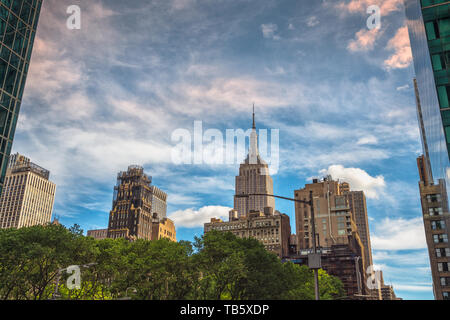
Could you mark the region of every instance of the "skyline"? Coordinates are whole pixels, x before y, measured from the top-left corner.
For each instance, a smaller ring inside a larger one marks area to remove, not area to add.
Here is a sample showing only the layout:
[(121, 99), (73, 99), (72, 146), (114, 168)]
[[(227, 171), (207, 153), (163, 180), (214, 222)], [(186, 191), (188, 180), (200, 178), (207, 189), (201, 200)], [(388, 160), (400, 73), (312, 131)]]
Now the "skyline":
[[(12, 152), (20, 152), (49, 170), (57, 186), (54, 215), (60, 217), (63, 224), (79, 223), (84, 230), (106, 227), (117, 172), (124, 170), (131, 164), (141, 164), (159, 188), (168, 193), (168, 217), (184, 217), (175, 221), (178, 240), (192, 240), (193, 236), (202, 234), (203, 222), (211, 216), (228, 216), (228, 209), (233, 207), (234, 181), (241, 160), (232, 165), (175, 165), (171, 163), (172, 133), (177, 128), (193, 129), (194, 121), (203, 121), (204, 128), (215, 128), (224, 133), (226, 129), (248, 129), (251, 125), (251, 105), (255, 101), (257, 129), (280, 129), (280, 169), (273, 177), (275, 194), (289, 197), (313, 177), (329, 174), (338, 179), (347, 179), (353, 190), (363, 190), (367, 196), (370, 229), (375, 262), (383, 271), (386, 282), (393, 284), (397, 294), (403, 298), (433, 299), (431, 281), (419, 200), (418, 175), (415, 160), (421, 149), (412, 84), (413, 72), (408, 50), (408, 40), (401, 1), (369, 1), (381, 5), (381, 29), (367, 30), (366, 1), (326, 1), (305, 4), (292, 1), (237, 1), (232, 4), (216, 0), (215, 7), (204, 1), (160, 1), (126, 4), (115, 1), (77, 2), (81, 9), (82, 25), (80, 31), (65, 28), (67, 6), (74, 3), (48, 0), (44, 3)], [(294, 205), (277, 200), (276, 209), (289, 215), (293, 226)], [(406, 276), (403, 271), (407, 266), (410, 272)]]

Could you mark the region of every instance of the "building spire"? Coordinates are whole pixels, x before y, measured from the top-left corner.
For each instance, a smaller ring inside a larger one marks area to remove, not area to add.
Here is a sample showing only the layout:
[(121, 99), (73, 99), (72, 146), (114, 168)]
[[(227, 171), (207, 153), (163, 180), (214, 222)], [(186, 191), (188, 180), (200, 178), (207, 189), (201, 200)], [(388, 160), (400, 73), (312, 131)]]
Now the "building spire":
[(255, 122), (255, 113), (254, 102), (253, 105), (253, 124), (252, 129), (256, 129)]

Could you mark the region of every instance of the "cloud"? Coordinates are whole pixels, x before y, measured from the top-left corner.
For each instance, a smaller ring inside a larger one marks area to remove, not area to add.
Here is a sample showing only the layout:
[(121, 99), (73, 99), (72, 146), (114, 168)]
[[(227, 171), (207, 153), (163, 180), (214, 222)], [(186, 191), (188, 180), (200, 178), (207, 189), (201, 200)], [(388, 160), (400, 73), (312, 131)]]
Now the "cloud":
[(424, 285), (407, 285), (395, 283), (394, 288), (396, 290), (406, 291), (421, 292), (432, 292), (433, 290), (433, 288), (431, 282), (428, 286)]
[(374, 224), (374, 231), (372, 232), (371, 239), (372, 249), (377, 250), (401, 250), (422, 249), (427, 248), (422, 216), (413, 219), (397, 218), (398, 219), (385, 218), (380, 222)]
[(358, 139), (357, 144), (358, 145), (375, 144), (379, 143), (378, 142), (378, 138), (372, 135), (367, 135), (369, 136), (365, 136)]
[(392, 12), (401, 11), (402, 7), (403, 0), (352, 0), (348, 2), (342, 1), (337, 4), (336, 3), (336, 7), (341, 10), (348, 13), (361, 13), (365, 14), (368, 7), (372, 5), (377, 5), (380, 9), (381, 15), (387, 15)]
[(347, 49), (353, 52), (364, 51), (369, 51), (373, 49), (375, 44), (376, 40), (381, 33), (380, 33), (378, 28), (375, 28), (370, 30), (366, 29), (362, 29), (355, 34), (356, 38), (350, 41), (347, 47)]
[(279, 40), (280, 38), (279, 36), (275, 34), (278, 28), (279, 27), (275, 24), (271, 23), (267, 24), (263, 24), (262, 23), (261, 28), (264, 38)]
[(352, 190), (358, 191), (363, 190), (367, 198), (378, 199), (381, 193), (385, 187), (384, 177), (380, 175), (375, 177), (370, 176), (367, 172), (359, 168), (346, 168), (341, 165), (331, 165), (328, 169), (324, 169), (319, 172), (324, 175), (329, 174), (335, 179), (342, 180), (349, 183)]
[(396, 90), (398, 91), (402, 91), (406, 90), (410, 88), (409, 85), (410, 84), (405, 84), (405, 85), (397, 87)]
[(317, 17), (315, 16), (310, 16), (306, 21), (307, 26), (309, 27), (313, 27), (319, 24), (320, 23)]
[(387, 69), (400, 69), (408, 67), (412, 61), (412, 56), (409, 38), (407, 27), (403, 26), (404, 27), (399, 28), (393, 38), (389, 40), (386, 49), (395, 51), (389, 58), (384, 61), (384, 64)]
[(173, 220), (177, 227), (194, 228), (199, 227), (203, 227), (204, 223), (209, 222), (211, 218), (216, 218), (227, 219), (229, 215), (229, 211), (233, 208), (221, 206), (205, 206), (197, 210), (191, 209), (179, 210), (169, 214), (168, 217)]

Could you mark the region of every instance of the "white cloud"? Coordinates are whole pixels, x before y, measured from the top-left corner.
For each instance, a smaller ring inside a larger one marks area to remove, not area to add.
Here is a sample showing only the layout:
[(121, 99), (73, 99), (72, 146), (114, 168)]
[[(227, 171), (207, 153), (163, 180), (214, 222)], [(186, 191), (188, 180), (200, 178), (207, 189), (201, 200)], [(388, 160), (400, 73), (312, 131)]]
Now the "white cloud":
[(397, 87), (396, 90), (399, 91), (403, 91), (409, 89), (409, 84), (405, 84), (405, 85)]
[(330, 174), (333, 178), (348, 182), (350, 184), (351, 190), (359, 191), (360, 190), (364, 191), (367, 198), (378, 199), (380, 195), (385, 187), (385, 182), (384, 177), (380, 175), (375, 177), (370, 176), (367, 172), (359, 168), (346, 168), (341, 165), (331, 165), (328, 169), (324, 169), (319, 172), (323, 175)]
[(385, 218), (380, 222), (374, 224), (374, 230), (371, 236), (371, 242), (373, 250), (400, 250), (423, 249), (427, 247), (426, 244), (425, 235), (422, 217), (412, 218), (414, 219), (396, 218), (398, 219)]
[(196, 210), (191, 208), (192, 209), (179, 210), (169, 214), (168, 217), (173, 220), (177, 227), (194, 228), (199, 227), (203, 227), (205, 223), (209, 222), (211, 218), (216, 218), (227, 219), (229, 215), (229, 211), (233, 208), (221, 206), (205, 206), (201, 208)]
[(270, 38), (275, 40), (279, 40), (281, 38), (275, 34), (278, 28), (279, 27), (275, 24), (271, 23), (268, 24), (263, 24), (262, 23), (261, 28), (264, 38)]
[(312, 27), (313, 27), (319, 24), (320, 23), (317, 17), (315, 16), (310, 16), (307, 20), (306, 22), (307, 26)]
[(362, 137), (357, 141), (357, 145), (375, 144), (377, 144), (378, 143), (378, 139), (374, 136), (373, 135), (369, 135), (367, 136)]
[(394, 290), (408, 291), (419, 292), (429, 292), (433, 291), (433, 289), (432, 284), (428, 285), (429, 286), (419, 285), (407, 285), (395, 283), (394, 286)]

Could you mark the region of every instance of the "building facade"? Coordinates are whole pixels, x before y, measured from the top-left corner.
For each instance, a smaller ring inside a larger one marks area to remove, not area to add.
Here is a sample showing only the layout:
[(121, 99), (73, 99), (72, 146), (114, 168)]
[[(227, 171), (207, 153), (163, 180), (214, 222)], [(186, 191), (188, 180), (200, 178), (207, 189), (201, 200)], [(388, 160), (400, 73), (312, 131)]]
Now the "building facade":
[(210, 222), (204, 224), (204, 233), (214, 230), (224, 232), (230, 232), (241, 238), (254, 238), (260, 241), (268, 251), (274, 252), (279, 258), (289, 257), (289, 247), (291, 232), (289, 216), (278, 211), (274, 212), (271, 207), (266, 207), (265, 212), (257, 211), (251, 211), (248, 215), (239, 217), (236, 211), (232, 209), (231, 218), (227, 223), (220, 219), (212, 218)]
[(269, 207), (273, 208), (275, 211), (275, 200), (273, 197), (265, 196), (259, 196), (239, 197), (235, 195), (264, 194), (273, 194), (273, 182), (269, 172), (268, 164), (260, 157), (258, 149), (258, 140), (255, 123), (255, 116), (253, 111), (253, 124), (250, 139), (249, 151), (246, 160), (240, 165), (239, 174), (235, 179), (235, 187), (234, 208), (237, 212), (239, 217), (248, 215), (252, 211), (264, 211), (264, 208)]
[(171, 219), (167, 218), (161, 218), (163, 219), (158, 219), (153, 221), (152, 240), (156, 240), (163, 239), (163, 238), (168, 239), (171, 241), (176, 242), (176, 231), (174, 223)]
[(107, 238), (108, 229), (97, 229), (93, 230), (89, 230), (87, 231), (87, 235), (88, 237), (92, 237), (95, 239), (99, 240)]
[(42, 0), (2, 0), (0, 3), (0, 194), (2, 190), (5, 180), (8, 163), (13, 141), (24, 89), (29, 67), (34, 40), (40, 12), (42, 3)]
[[(360, 242), (360, 238), (353, 214), (350, 209), (348, 197), (340, 192), (340, 185), (338, 181), (333, 181), (331, 177), (326, 177), (321, 181), (314, 179), (312, 184), (306, 184), (304, 189), (294, 190), (294, 197), (301, 200), (308, 201), (312, 190), (314, 201), (315, 225), (317, 239), (316, 244), (323, 247), (329, 247), (340, 244), (348, 244), (350, 237), (356, 237)], [(309, 205), (302, 203), (296, 202), (295, 206), (296, 218), (296, 233), (298, 237), (298, 249), (308, 249), (313, 247), (311, 214)]]
[(414, 83), (418, 120), (423, 150), (423, 156), (417, 159), (419, 174), (419, 186), (425, 231), (430, 259), (435, 299), (449, 299), (448, 271), (448, 238), (450, 234), (448, 226), (448, 195), (447, 191), (450, 185), (450, 147), (450, 72), (450, 2), (441, 0), (404, 0), (405, 9), (410, 40), (414, 63), (415, 75)]
[(425, 156), (421, 155), (417, 160), (420, 178), (419, 185), (425, 233), (428, 249), (435, 298), (439, 300), (450, 300), (450, 250), (448, 228), (450, 225), (450, 216), (445, 214), (448, 210), (448, 205), (444, 179), (440, 179), (438, 183), (433, 183), (429, 180), (428, 169), (428, 165)]
[(152, 185), (150, 188), (151, 192), (151, 196), (152, 210), (153, 218), (157, 217), (157, 219), (162, 219), (166, 218), (167, 210), (167, 194), (156, 186)]
[(11, 155), (5, 179), (4, 190), (0, 197), (0, 228), (16, 228), (27, 227), (37, 225), (44, 225), (50, 223), (54, 202), (56, 186), (53, 182), (49, 181), (49, 171), (33, 163), (27, 158), (17, 153), (18, 154)]
[(364, 251), (366, 267), (365, 265), (366, 270), (367, 267), (373, 265), (372, 255), (368, 217), (366, 199), (363, 191), (351, 191), (348, 183), (341, 183), (340, 188), (341, 193), (347, 197), (348, 202), (352, 217), (355, 222), (358, 232), (358, 234), (364, 246)]
[[(306, 184), (304, 188), (294, 191), (294, 199), (308, 201), (312, 191), (315, 221), (312, 221), (310, 206), (299, 202), (295, 202), (297, 252), (291, 256), (296, 260), (305, 262), (313, 247), (312, 228), (313, 222), (315, 227), (317, 248), (322, 254), (322, 266), (328, 273), (341, 279), (348, 296), (357, 299), (376, 299), (378, 294), (366, 287), (367, 271), (372, 262), (367, 210), (364, 193), (360, 191), (351, 191), (349, 183), (334, 181), (330, 175), (321, 180), (313, 178), (313, 183)], [(366, 240), (365, 244), (362, 239)]]
[(142, 167), (133, 165), (128, 167), (127, 172), (119, 172), (117, 176), (117, 183), (114, 189), (113, 204), (110, 212), (107, 235), (108, 238), (125, 238), (129, 240), (144, 239), (151, 240), (152, 236), (152, 221), (151, 192), (151, 178), (145, 174)]

